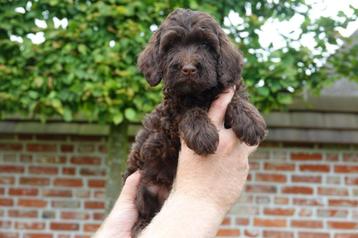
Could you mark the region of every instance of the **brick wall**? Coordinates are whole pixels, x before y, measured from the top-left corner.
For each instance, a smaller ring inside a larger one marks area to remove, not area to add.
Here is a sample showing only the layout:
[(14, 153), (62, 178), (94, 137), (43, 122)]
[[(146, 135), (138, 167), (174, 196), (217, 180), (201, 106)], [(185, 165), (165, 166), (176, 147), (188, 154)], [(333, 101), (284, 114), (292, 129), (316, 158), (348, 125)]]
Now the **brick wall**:
[(260, 148), (250, 159), (251, 170), (245, 192), (239, 201), (224, 221), (219, 232), (219, 237), (254, 237), (277, 238), (358, 238), (358, 149), (334, 149), (288, 148)]
[[(251, 170), (245, 191), (240, 200), (225, 219), (217, 236), (222, 237), (309, 238), (358, 238), (358, 147), (300, 148), (296, 146), (266, 147), (261, 148), (250, 158)], [(106, 154), (105, 137), (87, 136), (9, 135), (0, 135), (0, 238), (79, 238), (90, 237), (102, 221), (104, 216), (105, 158)]]
[(44, 135), (0, 135), (0, 238), (87, 238), (97, 229), (104, 216), (105, 161), (105, 141), (103, 137), (52, 136)]

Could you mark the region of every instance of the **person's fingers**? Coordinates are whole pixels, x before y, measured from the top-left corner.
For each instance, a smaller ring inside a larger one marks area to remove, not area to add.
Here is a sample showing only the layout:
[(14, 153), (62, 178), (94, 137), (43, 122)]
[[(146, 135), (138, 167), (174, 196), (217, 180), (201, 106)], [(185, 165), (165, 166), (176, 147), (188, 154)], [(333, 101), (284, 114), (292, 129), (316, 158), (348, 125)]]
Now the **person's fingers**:
[(134, 201), (136, 196), (140, 179), (141, 176), (139, 171), (136, 171), (136, 172), (132, 174), (127, 178), (125, 183), (123, 187), (120, 195), (120, 199), (126, 199), (124, 200)]
[(217, 128), (218, 128), (222, 127), (224, 120), (226, 109), (232, 98), (234, 94), (234, 88), (228, 88), (224, 93), (220, 94), (218, 98), (213, 102), (212, 103), (208, 112), (208, 115), (210, 119)]

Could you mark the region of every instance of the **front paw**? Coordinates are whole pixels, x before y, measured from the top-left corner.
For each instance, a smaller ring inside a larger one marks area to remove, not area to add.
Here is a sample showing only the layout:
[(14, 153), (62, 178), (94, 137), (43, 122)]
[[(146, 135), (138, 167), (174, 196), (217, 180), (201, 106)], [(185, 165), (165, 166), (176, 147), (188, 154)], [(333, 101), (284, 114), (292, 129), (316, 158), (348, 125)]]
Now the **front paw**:
[(255, 107), (248, 103), (243, 106), (242, 104), (243, 108), (233, 108), (234, 105), (229, 105), (229, 113), (226, 114), (225, 125), (232, 128), (238, 138), (242, 141), (251, 146), (259, 144), (265, 137), (267, 133), (266, 124), (263, 118), (260, 114)]
[(206, 112), (202, 111), (197, 111), (186, 114), (179, 124), (179, 130), (183, 139), (188, 147), (200, 155), (205, 155), (212, 154), (216, 151), (219, 141), (219, 136), (216, 127), (212, 124), (207, 116)]

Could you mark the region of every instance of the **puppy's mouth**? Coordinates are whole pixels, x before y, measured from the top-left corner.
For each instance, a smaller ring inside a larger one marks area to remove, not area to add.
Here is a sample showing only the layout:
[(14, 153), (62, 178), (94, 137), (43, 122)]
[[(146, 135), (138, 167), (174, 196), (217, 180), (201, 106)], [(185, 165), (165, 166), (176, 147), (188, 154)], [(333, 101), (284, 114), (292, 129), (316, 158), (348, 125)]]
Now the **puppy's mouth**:
[(207, 83), (199, 82), (200, 79), (196, 78), (197, 79), (191, 78), (181, 78), (183, 79), (179, 79), (175, 84), (174, 87), (179, 95), (183, 95), (183, 96), (187, 95), (191, 95), (201, 93), (207, 90), (213, 86), (214, 85), (208, 85)]

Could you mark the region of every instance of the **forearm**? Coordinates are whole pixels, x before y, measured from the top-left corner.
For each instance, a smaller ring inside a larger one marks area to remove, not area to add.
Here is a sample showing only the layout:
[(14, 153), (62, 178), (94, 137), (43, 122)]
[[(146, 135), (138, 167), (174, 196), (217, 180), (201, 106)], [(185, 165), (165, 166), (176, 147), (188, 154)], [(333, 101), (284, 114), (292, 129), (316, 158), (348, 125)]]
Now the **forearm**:
[(225, 214), (225, 210), (220, 208), (203, 200), (196, 199), (173, 192), (167, 200), (159, 213), (154, 218), (141, 234), (139, 238), (150, 238), (154, 237), (159, 238), (165, 238), (169, 237), (178, 238), (195, 238), (205, 238), (214, 237), (221, 222)]

